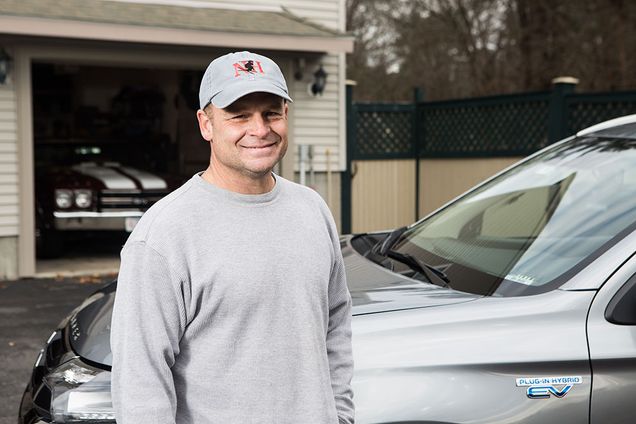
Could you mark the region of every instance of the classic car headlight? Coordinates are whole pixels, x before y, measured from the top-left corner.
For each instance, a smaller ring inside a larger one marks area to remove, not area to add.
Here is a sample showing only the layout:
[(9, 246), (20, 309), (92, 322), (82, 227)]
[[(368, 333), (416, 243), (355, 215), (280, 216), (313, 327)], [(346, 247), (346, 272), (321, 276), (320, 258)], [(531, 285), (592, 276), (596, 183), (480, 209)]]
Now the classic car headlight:
[(74, 190), (75, 204), (78, 208), (87, 208), (91, 206), (92, 202), (92, 194), (91, 190), (83, 189), (77, 189), (79, 190)]
[(65, 189), (55, 189), (55, 202), (58, 207), (64, 209), (70, 208), (73, 204), (73, 194), (71, 190)]
[(74, 358), (55, 369), (52, 373), (45, 377), (47, 384), (51, 389), (51, 415), (56, 423), (115, 423), (115, 417), (111, 399), (111, 372), (95, 368), (83, 363), (78, 359)]

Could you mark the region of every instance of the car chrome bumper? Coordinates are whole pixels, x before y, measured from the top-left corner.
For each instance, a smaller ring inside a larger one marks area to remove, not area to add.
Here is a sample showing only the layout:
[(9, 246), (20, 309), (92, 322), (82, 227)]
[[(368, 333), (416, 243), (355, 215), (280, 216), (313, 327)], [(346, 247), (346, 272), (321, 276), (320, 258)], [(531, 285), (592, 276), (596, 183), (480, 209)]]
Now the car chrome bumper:
[(88, 230), (102, 230), (131, 231), (144, 213), (140, 211), (128, 211), (96, 212), (86, 211), (68, 212), (56, 211), (54, 214), (54, 225), (57, 230), (65, 231)]

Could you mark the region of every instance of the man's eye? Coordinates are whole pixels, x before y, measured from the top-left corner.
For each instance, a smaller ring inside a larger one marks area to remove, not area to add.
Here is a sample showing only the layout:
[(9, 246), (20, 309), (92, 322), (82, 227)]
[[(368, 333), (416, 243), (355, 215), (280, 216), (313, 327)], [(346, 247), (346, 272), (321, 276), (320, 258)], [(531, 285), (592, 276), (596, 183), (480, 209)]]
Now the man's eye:
[(267, 118), (268, 117), (276, 117), (281, 116), (281, 113), (273, 111), (270, 111), (266, 113)]
[(246, 116), (242, 114), (238, 114), (240, 115), (234, 115), (230, 118), (233, 119), (245, 119)]

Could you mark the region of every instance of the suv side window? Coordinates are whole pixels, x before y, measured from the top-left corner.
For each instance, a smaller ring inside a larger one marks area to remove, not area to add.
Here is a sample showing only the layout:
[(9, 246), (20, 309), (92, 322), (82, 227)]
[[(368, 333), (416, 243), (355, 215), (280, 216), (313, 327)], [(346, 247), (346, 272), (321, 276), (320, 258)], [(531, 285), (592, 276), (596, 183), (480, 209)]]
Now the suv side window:
[(605, 312), (605, 318), (611, 323), (621, 325), (636, 325), (636, 273), (620, 288), (609, 303)]

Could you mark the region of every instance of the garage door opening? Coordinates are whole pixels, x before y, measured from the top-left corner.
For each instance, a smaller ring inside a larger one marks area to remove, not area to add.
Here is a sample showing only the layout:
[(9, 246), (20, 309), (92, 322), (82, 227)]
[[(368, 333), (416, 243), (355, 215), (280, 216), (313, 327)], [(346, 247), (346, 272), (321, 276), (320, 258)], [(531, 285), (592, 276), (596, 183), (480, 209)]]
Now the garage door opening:
[(92, 271), (112, 271), (118, 268), (119, 252), (128, 235), (144, 211), (198, 170), (204, 169), (208, 162), (209, 148), (200, 138), (196, 129), (195, 111), (198, 106), (199, 72), (164, 69), (128, 68), (48, 63), (32, 63), (33, 115), (37, 270), (38, 274)]

